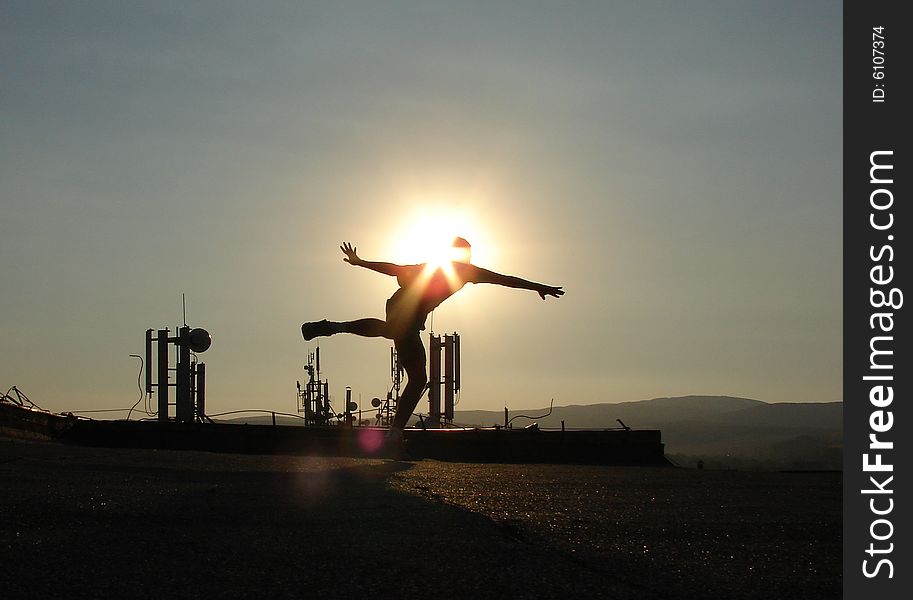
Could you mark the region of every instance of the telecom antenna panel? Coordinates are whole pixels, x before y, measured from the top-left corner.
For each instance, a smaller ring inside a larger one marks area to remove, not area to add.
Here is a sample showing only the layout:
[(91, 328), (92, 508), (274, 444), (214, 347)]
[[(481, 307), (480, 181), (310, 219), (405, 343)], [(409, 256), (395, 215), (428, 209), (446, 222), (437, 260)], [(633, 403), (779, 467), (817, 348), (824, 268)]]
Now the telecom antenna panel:
[[(430, 352), (429, 371), (429, 417), (428, 422), (431, 427), (436, 427), (452, 425), (454, 414), (455, 398), (460, 389), (460, 337), (458, 333), (441, 335), (429, 334), (429, 348)], [(443, 375), (442, 372), (442, 357), (443, 359)], [(443, 399), (443, 412), (441, 405)]]
[[(145, 337), (146, 369), (146, 393), (148, 398), (156, 394), (158, 421), (163, 422), (172, 420), (169, 406), (175, 406), (173, 420), (186, 423), (205, 420), (205, 404), (206, 376), (205, 363), (198, 362), (196, 354), (205, 352), (211, 345), (212, 341), (210, 333), (202, 328), (192, 328), (185, 324), (176, 330), (177, 335), (171, 337), (169, 328), (159, 329), (156, 335), (154, 329), (147, 329)], [(177, 356), (175, 367), (170, 366), (170, 344), (175, 347)], [(171, 404), (169, 389), (175, 387), (175, 401)], [(156, 368), (151, 367), (155, 356)], [(153, 355), (153, 343), (157, 346)]]
[(320, 350), (318, 346), (315, 352), (308, 354), (308, 361), (304, 368), (307, 378), (304, 385), (299, 381), (297, 383), (297, 403), (298, 413), (304, 413), (305, 425), (314, 426), (322, 426), (329, 425), (331, 418), (336, 418), (330, 405), (328, 389), (328, 381), (320, 381)]

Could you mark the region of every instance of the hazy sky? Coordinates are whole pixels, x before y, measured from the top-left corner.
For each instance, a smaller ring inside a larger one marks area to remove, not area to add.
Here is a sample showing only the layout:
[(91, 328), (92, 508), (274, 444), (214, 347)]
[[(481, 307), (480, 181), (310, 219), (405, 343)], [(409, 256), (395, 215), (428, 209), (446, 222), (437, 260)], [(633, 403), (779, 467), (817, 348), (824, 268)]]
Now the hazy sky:
[[(342, 263), (339, 242), (353, 241), (364, 258), (421, 262), (416, 230), (443, 238), (458, 232), (472, 241), (475, 261), (484, 267), (567, 288), (565, 298), (542, 302), (534, 292), (470, 285), (433, 313), (435, 332), (460, 331), (463, 349), (461, 409), (498, 409), (637, 400), (665, 395), (729, 394), (776, 402), (841, 400), (841, 109), (842, 8), (839, 2), (186, 2), (42, 2), (27, 0), (0, 4), (0, 387), (18, 386), (42, 407), (65, 410), (130, 406), (137, 398), (136, 378), (145, 329), (181, 324), (181, 292), (187, 295), (188, 322), (211, 330), (214, 345), (206, 354), (209, 413), (250, 407), (294, 411), (295, 383), (314, 344), (301, 340), (299, 325), (306, 320), (380, 317), (395, 280)], [(320, 342), (323, 373), (337, 399), (349, 385), (364, 404), (389, 389), (389, 341), (338, 336)]]

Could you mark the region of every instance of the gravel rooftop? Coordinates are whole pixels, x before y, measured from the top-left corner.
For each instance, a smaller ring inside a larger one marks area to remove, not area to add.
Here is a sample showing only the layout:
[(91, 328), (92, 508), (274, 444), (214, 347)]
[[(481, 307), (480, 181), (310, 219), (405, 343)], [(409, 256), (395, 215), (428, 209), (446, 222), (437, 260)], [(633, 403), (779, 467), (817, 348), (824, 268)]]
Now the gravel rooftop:
[(841, 592), (841, 474), (717, 471), (651, 467), (481, 464), (94, 448), (0, 438), (0, 585), (4, 598), (307, 598), (434, 597), (441, 598), (556, 598), (577, 595), (588, 598), (837, 598)]

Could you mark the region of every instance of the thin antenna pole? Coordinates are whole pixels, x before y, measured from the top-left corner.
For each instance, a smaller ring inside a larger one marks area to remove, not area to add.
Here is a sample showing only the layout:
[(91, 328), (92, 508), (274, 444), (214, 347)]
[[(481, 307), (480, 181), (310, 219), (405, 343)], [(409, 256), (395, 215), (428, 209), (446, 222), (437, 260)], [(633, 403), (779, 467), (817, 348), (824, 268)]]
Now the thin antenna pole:
[(186, 311), (186, 306), (185, 295), (182, 291), (182, 306), (183, 322), (184, 326), (187, 326)]

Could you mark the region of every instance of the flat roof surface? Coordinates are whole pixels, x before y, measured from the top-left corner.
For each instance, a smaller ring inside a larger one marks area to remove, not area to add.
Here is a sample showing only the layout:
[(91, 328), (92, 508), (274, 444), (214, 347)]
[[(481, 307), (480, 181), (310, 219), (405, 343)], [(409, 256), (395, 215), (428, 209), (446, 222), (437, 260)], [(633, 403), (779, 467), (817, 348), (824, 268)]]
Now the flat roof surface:
[(81, 447), (49, 442), (28, 442), (0, 437), (0, 544), (4, 557), (0, 580), (5, 598), (98, 597), (369, 597), (540, 598), (569, 596), (616, 598), (834, 598), (841, 592), (841, 473), (772, 473), (575, 465), (514, 465), (295, 456), (238, 455), (191, 451)]

